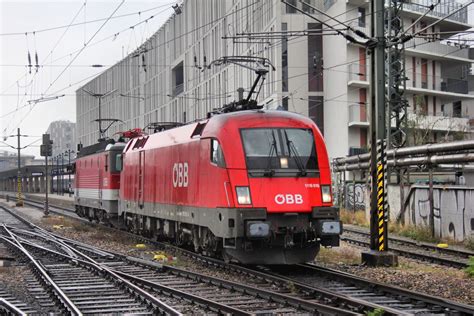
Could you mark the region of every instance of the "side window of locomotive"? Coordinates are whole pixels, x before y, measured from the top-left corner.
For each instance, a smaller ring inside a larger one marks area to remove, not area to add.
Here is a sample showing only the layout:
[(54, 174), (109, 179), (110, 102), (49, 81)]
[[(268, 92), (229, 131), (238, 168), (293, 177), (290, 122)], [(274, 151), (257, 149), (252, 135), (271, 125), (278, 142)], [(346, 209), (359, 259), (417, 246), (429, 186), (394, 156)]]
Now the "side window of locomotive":
[(211, 162), (215, 164), (219, 167), (225, 168), (225, 161), (223, 152), (218, 140), (214, 139), (211, 139), (211, 149), (210, 158)]
[(115, 171), (120, 172), (122, 171), (122, 155), (121, 153), (117, 153), (115, 156)]
[(108, 171), (109, 159), (109, 155), (106, 155), (105, 157), (104, 168), (106, 172)]

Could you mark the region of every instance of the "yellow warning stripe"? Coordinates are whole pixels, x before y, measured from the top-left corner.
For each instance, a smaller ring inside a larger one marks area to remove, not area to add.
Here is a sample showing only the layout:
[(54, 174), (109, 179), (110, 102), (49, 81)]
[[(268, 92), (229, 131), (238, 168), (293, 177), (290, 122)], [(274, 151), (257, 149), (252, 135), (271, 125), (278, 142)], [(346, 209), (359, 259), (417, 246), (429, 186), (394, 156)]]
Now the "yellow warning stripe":
[(384, 245), (384, 197), (385, 199), (384, 192), (384, 178), (383, 165), (379, 162), (377, 165), (377, 202), (378, 220), (379, 218), (378, 227), (378, 231), (379, 235), (378, 242), (378, 247), (379, 251), (384, 251), (385, 248)]

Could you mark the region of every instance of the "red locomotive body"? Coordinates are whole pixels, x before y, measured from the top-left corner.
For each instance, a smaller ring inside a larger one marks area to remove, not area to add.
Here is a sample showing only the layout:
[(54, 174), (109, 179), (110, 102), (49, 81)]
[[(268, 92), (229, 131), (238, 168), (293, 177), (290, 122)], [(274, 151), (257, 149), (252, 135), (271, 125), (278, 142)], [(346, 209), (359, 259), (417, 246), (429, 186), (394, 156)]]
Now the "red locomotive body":
[(173, 240), (179, 244), (193, 245), (195, 250), (210, 254), (220, 253), (226, 258), (253, 264), (273, 264), (305, 262), (314, 259), (321, 245), (337, 247), (342, 229), (337, 208), (332, 206), (330, 168), (324, 141), (316, 125), (308, 118), (288, 112), (258, 110), (216, 115), (204, 121), (133, 139), (126, 146), (123, 152), (118, 216), (127, 226), (138, 232)]
[(117, 155), (120, 159), (125, 143), (101, 142), (100, 143), (84, 148), (80, 151), (75, 163), (75, 199), (76, 213), (81, 216), (104, 222), (116, 219), (118, 210), (118, 202), (120, 183), (120, 171), (116, 166)]

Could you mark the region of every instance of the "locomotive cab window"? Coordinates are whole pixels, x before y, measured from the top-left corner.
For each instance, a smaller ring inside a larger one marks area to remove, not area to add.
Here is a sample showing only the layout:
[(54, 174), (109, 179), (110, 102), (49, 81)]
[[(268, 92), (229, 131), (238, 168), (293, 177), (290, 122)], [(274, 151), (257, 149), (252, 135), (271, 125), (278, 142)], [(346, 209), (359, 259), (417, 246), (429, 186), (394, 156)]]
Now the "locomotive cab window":
[(245, 155), (247, 167), (250, 176), (261, 177), (315, 177), (319, 175), (317, 157), (314, 137), (311, 129), (291, 128), (252, 128), (250, 129), (242, 129), (241, 134)]
[(122, 155), (121, 153), (117, 153), (115, 156), (115, 170), (113, 171), (118, 171), (118, 172), (122, 171)]
[(210, 159), (212, 163), (218, 165), (216, 166), (221, 167), (223, 168), (226, 166), (223, 152), (219, 142), (215, 139), (211, 139), (211, 150)]

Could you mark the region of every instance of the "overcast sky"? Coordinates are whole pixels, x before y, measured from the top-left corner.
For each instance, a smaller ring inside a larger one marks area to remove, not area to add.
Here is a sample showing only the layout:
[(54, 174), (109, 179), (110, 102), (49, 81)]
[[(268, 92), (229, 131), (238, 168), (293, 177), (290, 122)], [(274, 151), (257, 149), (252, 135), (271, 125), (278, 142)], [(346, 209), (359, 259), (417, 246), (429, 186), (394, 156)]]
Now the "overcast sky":
[[(34, 136), (41, 136), (47, 129), (50, 122), (57, 120), (69, 120), (75, 122), (75, 90), (106, 68), (92, 68), (92, 64), (112, 65), (121, 59), (122, 55), (132, 51), (159, 28), (173, 12), (171, 5), (177, 2), (168, 0), (127, 0), (120, 6), (121, 0), (83, 1), (64, 0), (58, 1), (10, 1), (0, 0), (0, 130), (1, 142), (5, 135), (16, 134), (17, 127), (21, 127), (21, 133)], [(62, 95), (66, 95), (56, 100), (29, 105), (28, 101), (51, 95)], [(35, 65), (35, 53), (37, 53), (40, 67), (37, 73), (34, 66), (29, 74), (28, 61), (28, 52), (30, 53), (32, 64)], [(114, 15), (97, 34), (93, 37), (105, 21), (85, 23), (84, 22), (107, 18), (118, 8)], [(39, 147), (30, 147), (25, 152), (39, 157)], [(22, 138), (22, 147), (36, 140), (40, 137)], [(6, 142), (16, 147), (16, 138), (9, 137)], [(82, 48), (84, 48), (68, 69), (65, 68), (75, 57)], [(10, 149), (0, 142), (0, 151)], [(41, 30), (62, 26), (66, 27), (48, 31)], [(6, 35), (9, 33), (22, 33), (18, 35)], [(68, 27), (71, 23), (80, 25)], [(130, 27), (142, 22), (131, 30)], [(131, 16), (119, 17), (131, 13)], [(90, 40), (90, 44), (83, 46)]]

